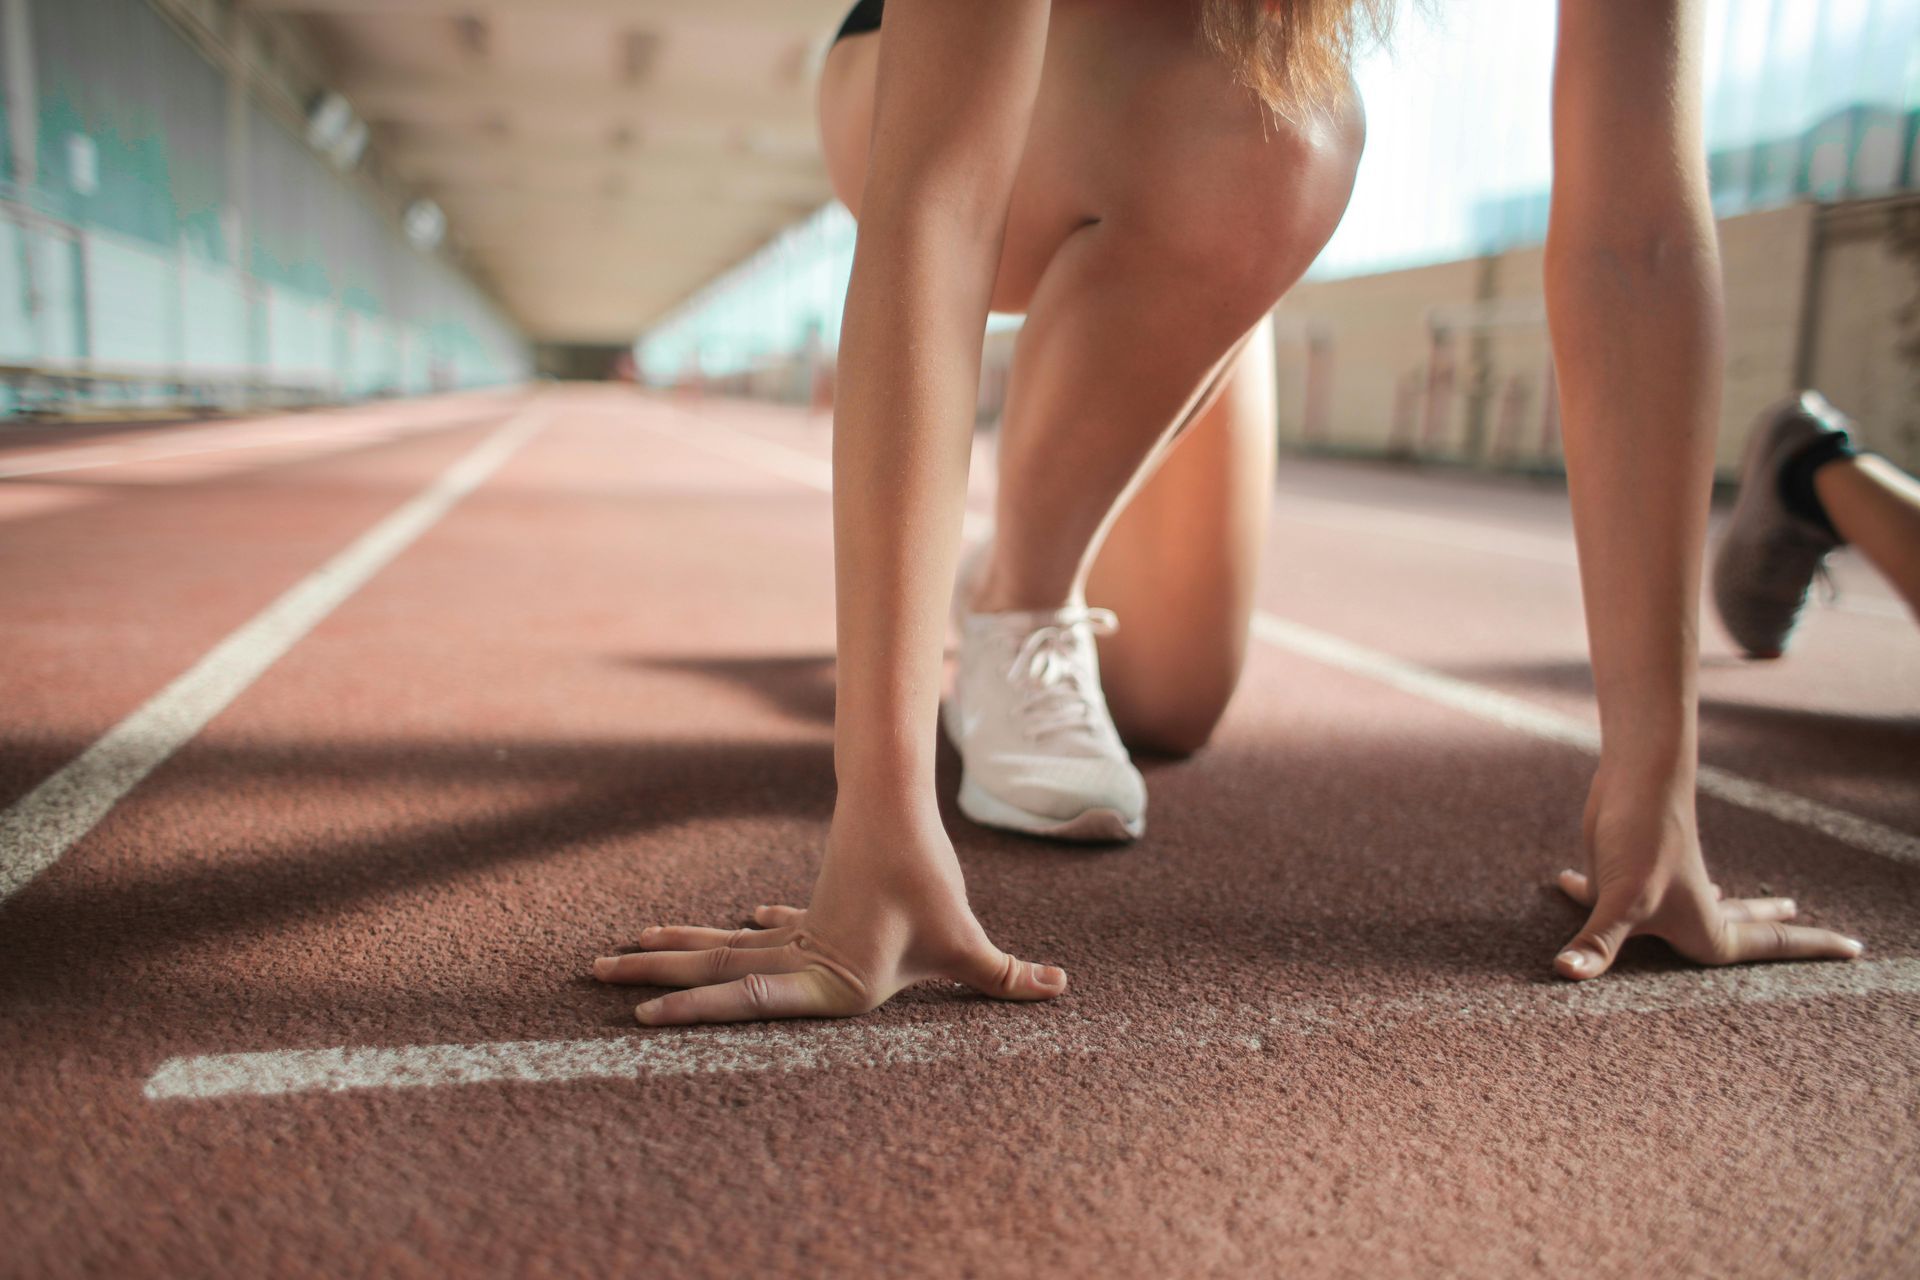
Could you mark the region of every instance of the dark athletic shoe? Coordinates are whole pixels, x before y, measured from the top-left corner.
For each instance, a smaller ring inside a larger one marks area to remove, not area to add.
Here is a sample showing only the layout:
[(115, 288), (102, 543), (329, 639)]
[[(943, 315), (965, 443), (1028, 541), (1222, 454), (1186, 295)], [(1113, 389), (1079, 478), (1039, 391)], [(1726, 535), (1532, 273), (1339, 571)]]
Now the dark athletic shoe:
[(1754, 429), (1745, 454), (1737, 500), (1713, 560), (1712, 595), (1724, 627), (1750, 658), (1771, 659), (1780, 657), (1804, 607), (1810, 587), (1826, 556), (1841, 543), (1827, 529), (1787, 509), (1781, 494), (1781, 475), (1789, 459), (1824, 436), (1846, 433), (1847, 420), (1816, 392), (1807, 391), (1766, 411)]

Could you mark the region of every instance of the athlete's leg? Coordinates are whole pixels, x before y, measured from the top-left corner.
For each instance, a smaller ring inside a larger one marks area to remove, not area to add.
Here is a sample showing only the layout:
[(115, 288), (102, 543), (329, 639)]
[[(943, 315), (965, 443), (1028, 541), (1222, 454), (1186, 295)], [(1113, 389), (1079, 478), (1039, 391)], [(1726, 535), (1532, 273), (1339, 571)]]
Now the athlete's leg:
[[(1002, 436), (996, 546), (975, 603), (985, 609), (1064, 604), (1086, 577), (1103, 526), (1130, 485), (1138, 488), (1101, 543), (1088, 591), (1122, 618), (1121, 630), (1101, 643), (1105, 685), (1116, 719), (1132, 745), (1171, 751), (1194, 750), (1213, 728), (1238, 677), (1273, 467), (1273, 367), (1267, 327), (1248, 333), (1324, 244), (1344, 207), (1360, 145), (1358, 112), (1305, 129), (1262, 121), (1251, 101), (1227, 84), (1219, 64), (1151, 24), (1185, 21), (1163, 4), (1161, 17), (1125, 22), (1131, 11), (1058, 9), (1036, 121), (1010, 227), (996, 307), (1031, 312), (1018, 344)], [(823, 141), (837, 192), (858, 213), (879, 35), (842, 40), (829, 56), (821, 87)]]
[(1272, 499), (1277, 413), (1271, 324), (1261, 324), (1232, 363), (1215, 394), (1180, 434), (1121, 512), (1099, 551), (1087, 586), (1090, 603), (1113, 609), (1127, 624), (1100, 642), (1103, 682), (1115, 721), (1127, 742), (1137, 748), (1184, 754), (1204, 746), (1236, 686), (1246, 649), (1255, 582)]
[[(1204, 742), (1237, 680), (1272, 467), (1272, 367), (1267, 332), (1249, 333), (1317, 253), (1343, 212), (1361, 142), (1358, 109), (1303, 127), (1269, 121), (1192, 40), (1178, 5), (1057, 6), (1043, 85), (1008, 233), (996, 308), (1029, 313), (1016, 352), (1002, 432), (995, 546), (974, 602), (979, 609), (1044, 608), (1064, 603), (1081, 589), (1124, 494), (1139, 489), (1104, 540), (1094, 592), (1121, 616), (1121, 630), (1101, 644), (1106, 685), (1117, 721), (1134, 745), (1179, 752)], [(879, 35), (841, 41), (822, 75), (822, 128), (828, 164), (841, 198), (858, 213)], [(1189, 425), (1149, 480), (1143, 473), (1182, 423)]]
[[(1299, 127), (1268, 120), (1221, 76), (1219, 64), (1152, 25), (1183, 22), (1179, 7), (1158, 6), (1129, 25), (1116, 24), (1111, 10), (1056, 10), (1056, 37), (1042, 91), (1026, 168), (1069, 186), (1070, 198), (1035, 196), (1028, 207), (1062, 206), (1082, 222), (1053, 250), (1028, 298), (1021, 296), (1023, 248), (1045, 239), (1011, 226), (1002, 286), (1029, 314), (1016, 348), (1002, 432), (994, 549), (973, 602), (978, 609), (1035, 609), (1063, 604), (1081, 590), (1119, 615), (1120, 630), (1100, 642), (1104, 684), (1116, 722), (1131, 746), (1192, 751), (1210, 734), (1238, 677), (1271, 479), (1274, 419), (1270, 331), (1260, 321), (1323, 246), (1344, 209), (1362, 139), (1357, 102), (1335, 117)], [(1062, 19), (1085, 15), (1084, 29)]]
[[(1252, 330), (1319, 251), (1343, 212), (1359, 151), (1358, 110), (1304, 127), (1265, 121), (1250, 97), (1232, 87), (1214, 60), (1157, 32), (1150, 56), (1126, 46), (1127, 28), (1096, 11), (1059, 36), (1074, 47), (1059, 63), (1092, 62), (1083, 80), (1098, 87), (1106, 62), (1125, 62), (1145, 83), (1108, 101), (1065, 77), (1043, 84), (1026, 166), (1068, 186), (1082, 221), (1051, 253), (1026, 304), (1028, 319), (1017, 341), (1002, 428), (994, 552), (974, 603), (982, 610), (1040, 609), (1062, 605), (1082, 591), (1102, 535), (1155, 452), (1194, 413)], [(1023, 227), (1010, 226), (1003, 284), (1017, 284)]]
[(1920, 482), (1880, 456), (1864, 455), (1825, 463), (1813, 476), (1820, 503), (1835, 527), (1887, 577), (1916, 616), (1920, 618)]

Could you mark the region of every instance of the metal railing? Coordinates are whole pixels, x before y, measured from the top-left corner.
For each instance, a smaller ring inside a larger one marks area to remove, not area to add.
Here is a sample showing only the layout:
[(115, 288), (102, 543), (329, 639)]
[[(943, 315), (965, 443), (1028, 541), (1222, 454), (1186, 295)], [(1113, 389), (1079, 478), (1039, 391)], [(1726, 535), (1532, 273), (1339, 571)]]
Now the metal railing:
[(337, 300), (265, 282), (237, 267), (198, 258), (181, 245), (170, 251), (143, 241), (65, 220), (16, 199), (0, 198), (0, 413), (54, 413), (85, 407), (112, 410), (182, 407), (192, 409), (281, 407), (450, 389), (457, 381), (451, 364), (408, 328), (346, 307)]

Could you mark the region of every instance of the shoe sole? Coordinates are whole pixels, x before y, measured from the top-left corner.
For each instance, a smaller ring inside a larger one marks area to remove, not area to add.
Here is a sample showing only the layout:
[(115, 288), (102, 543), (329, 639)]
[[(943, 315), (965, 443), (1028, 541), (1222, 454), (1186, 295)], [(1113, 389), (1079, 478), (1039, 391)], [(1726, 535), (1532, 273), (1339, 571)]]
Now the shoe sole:
[(1106, 807), (1092, 808), (1065, 820), (1032, 814), (995, 797), (972, 781), (964, 772), (958, 796), (959, 808), (966, 817), (977, 824), (1050, 839), (1080, 843), (1127, 843), (1139, 837), (1145, 829), (1145, 817), (1129, 820), (1117, 810)]
[[(1126, 843), (1138, 838), (1145, 830), (1145, 815), (1130, 820), (1112, 807), (1094, 807), (1066, 820), (1031, 813), (1002, 800), (975, 783), (966, 770), (963, 757), (963, 773), (957, 801), (962, 814), (977, 824), (1055, 840), (1083, 843)], [(940, 723), (958, 753), (959, 736), (951, 719), (951, 700), (942, 700)]]

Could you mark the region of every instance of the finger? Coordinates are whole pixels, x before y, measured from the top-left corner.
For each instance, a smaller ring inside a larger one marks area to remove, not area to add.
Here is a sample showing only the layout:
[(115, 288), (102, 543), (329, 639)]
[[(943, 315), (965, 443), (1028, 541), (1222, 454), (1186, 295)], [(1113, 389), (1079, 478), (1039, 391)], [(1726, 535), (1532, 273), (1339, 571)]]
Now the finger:
[(655, 926), (642, 931), (638, 944), (645, 951), (690, 951), (729, 947), (742, 948), (762, 948), (783, 946), (792, 940), (795, 931), (791, 928), (769, 929), (752, 929), (744, 928), (731, 930), (688, 926)]
[(1614, 961), (1622, 944), (1634, 931), (1634, 922), (1605, 908), (1596, 908), (1583, 929), (1555, 958), (1555, 969), (1561, 976), (1575, 980), (1591, 979), (1605, 973)]
[(1594, 899), (1590, 881), (1586, 874), (1569, 869), (1560, 872), (1556, 879), (1558, 886), (1566, 895), (1582, 905), (1592, 907)]
[(1787, 921), (1797, 914), (1797, 904), (1791, 898), (1757, 898), (1753, 899), (1722, 899), (1718, 905), (1724, 919), (1730, 923), (1744, 922)]
[(1829, 930), (1787, 924), (1776, 921), (1730, 922), (1727, 926), (1731, 955), (1729, 962), (1828, 958), (1837, 959), (1854, 959), (1864, 952), (1864, 945), (1859, 941)]
[(1020, 960), (989, 945), (985, 950), (974, 954), (950, 977), (984, 994), (998, 999), (1028, 1001), (1051, 999), (1063, 993), (1067, 987), (1067, 976), (1063, 969)]
[(783, 905), (763, 905), (755, 908), (753, 918), (756, 923), (764, 927), (792, 926), (800, 923), (805, 914), (805, 910)]
[(601, 981), (615, 984), (693, 987), (731, 981), (748, 975), (792, 972), (806, 967), (809, 961), (789, 947), (765, 948), (721, 948), (691, 951), (653, 951), (598, 958), (593, 964), (593, 976)]
[(1719, 902), (1723, 897), (1723, 892), (1720, 886), (1716, 883), (1709, 882), (1708, 888), (1714, 900)]
[(843, 1016), (863, 1011), (858, 996), (832, 975), (815, 967), (801, 972), (766, 975), (749, 975), (736, 981), (675, 992), (636, 1007), (636, 1021), (649, 1026), (742, 1021), (817, 1016)]

